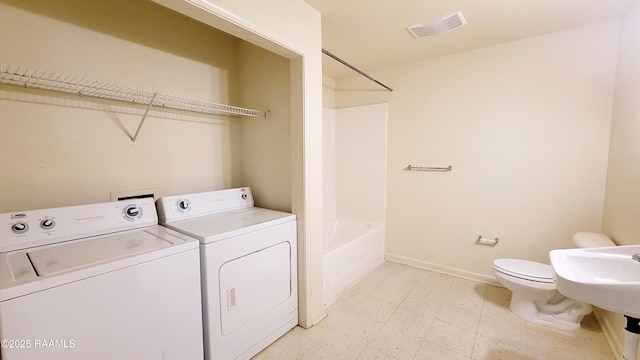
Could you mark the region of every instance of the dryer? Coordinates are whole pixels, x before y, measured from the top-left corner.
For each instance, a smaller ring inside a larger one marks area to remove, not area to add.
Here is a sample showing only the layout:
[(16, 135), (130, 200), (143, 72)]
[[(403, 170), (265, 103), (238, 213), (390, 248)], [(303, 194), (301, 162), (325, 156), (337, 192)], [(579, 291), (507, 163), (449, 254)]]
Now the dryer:
[(0, 214), (0, 337), (2, 341), (0, 356), (3, 360), (29, 359), (105, 359), (201, 359), (203, 355), (199, 258), (198, 242), (189, 237), (157, 225), (157, 215), (153, 198)]
[(232, 189), (159, 198), (157, 204), (160, 224), (195, 238), (200, 241), (205, 359), (249, 359), (298, 324), (296, 215), (288, 213), (255, 207), (250, 187)]

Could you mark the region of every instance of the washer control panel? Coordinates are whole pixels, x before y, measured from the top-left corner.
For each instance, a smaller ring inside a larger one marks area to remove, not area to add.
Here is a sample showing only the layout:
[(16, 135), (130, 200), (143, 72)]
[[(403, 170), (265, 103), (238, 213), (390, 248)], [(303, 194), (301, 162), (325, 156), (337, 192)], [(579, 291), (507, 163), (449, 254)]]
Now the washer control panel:
[(159, 199), (156, 203), (158, 210), (158, 214), (160, 223), (167, 223), (173, 221), (201, 216), (210, 215), (218, 213), (240, 209), (254, 207), (254, 202), (250, 187), (237, 188), (207, 192), (165, 197)]
[(36, 210), (0, 214), (0, 252), (4, 252), (44, 245), (112, 232), (138, 228), (157, 224), (157, 216), (153, 198), (142, 198), (115, 202)]

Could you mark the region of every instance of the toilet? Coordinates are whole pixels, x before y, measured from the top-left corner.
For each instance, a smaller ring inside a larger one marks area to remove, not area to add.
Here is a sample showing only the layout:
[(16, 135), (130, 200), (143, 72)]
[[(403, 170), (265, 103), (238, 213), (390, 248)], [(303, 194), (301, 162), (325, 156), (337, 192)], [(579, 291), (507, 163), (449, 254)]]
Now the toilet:
[[(510, 310), (523, 319), (562, 330), (569, 331), (574, 331), (580, 328), (580, 322), (585, 315), (591, 313), (592, 309), (591, 305), (587, 304), (565, 297), (557, 291), (554, 281), (554, 273), (551, 265), (520, 259), (496, 259), (494, 263), (494, 274), (497, 280), (508, 289), (512, 291), (512, 297), (510, 305)], [(586, 232), (580, 232), (573, 235), (573, 241), (577, 248), (586, 248), (616, 246), (610, 238), (603, 234)]]

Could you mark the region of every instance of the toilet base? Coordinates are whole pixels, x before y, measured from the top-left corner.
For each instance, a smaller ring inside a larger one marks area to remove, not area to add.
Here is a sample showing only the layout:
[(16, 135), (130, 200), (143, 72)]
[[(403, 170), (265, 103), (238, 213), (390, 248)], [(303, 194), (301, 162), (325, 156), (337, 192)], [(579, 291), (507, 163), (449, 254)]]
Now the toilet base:
[(533, 301), (529, 298), (522, 298), (513, 292), (510, 306), (510, 310), (522, 319), (561, 330), (568, 331), (575, 331), (580, 328), (580, 323), (583, 317), (592, 311), (591, 305), (583, 303), (563, 297), (559, 298), (558, 302), (552, 303), (538, 303)]

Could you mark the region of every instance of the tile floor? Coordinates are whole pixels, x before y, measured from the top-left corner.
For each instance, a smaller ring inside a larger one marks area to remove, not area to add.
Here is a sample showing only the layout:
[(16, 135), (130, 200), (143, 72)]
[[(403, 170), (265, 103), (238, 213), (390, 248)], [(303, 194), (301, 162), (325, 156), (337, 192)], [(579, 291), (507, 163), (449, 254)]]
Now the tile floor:
[(508, 310), (511, 293), (505, 289), (391, 262), (386, 262), (356, 284), (328, 309), (328, 316), (310, 330), (296, 327), (256, 356), (255, 360), (276, 359), (280, 360), (293, 359), (312, 360), (359, 359), (473, 360), (522, 360), (526, 359), (545, 360), (615, 360), (598, 323), (592, 314), (583, 319), (581, 329), (576, 332), (559, 331), (522, 320)]

